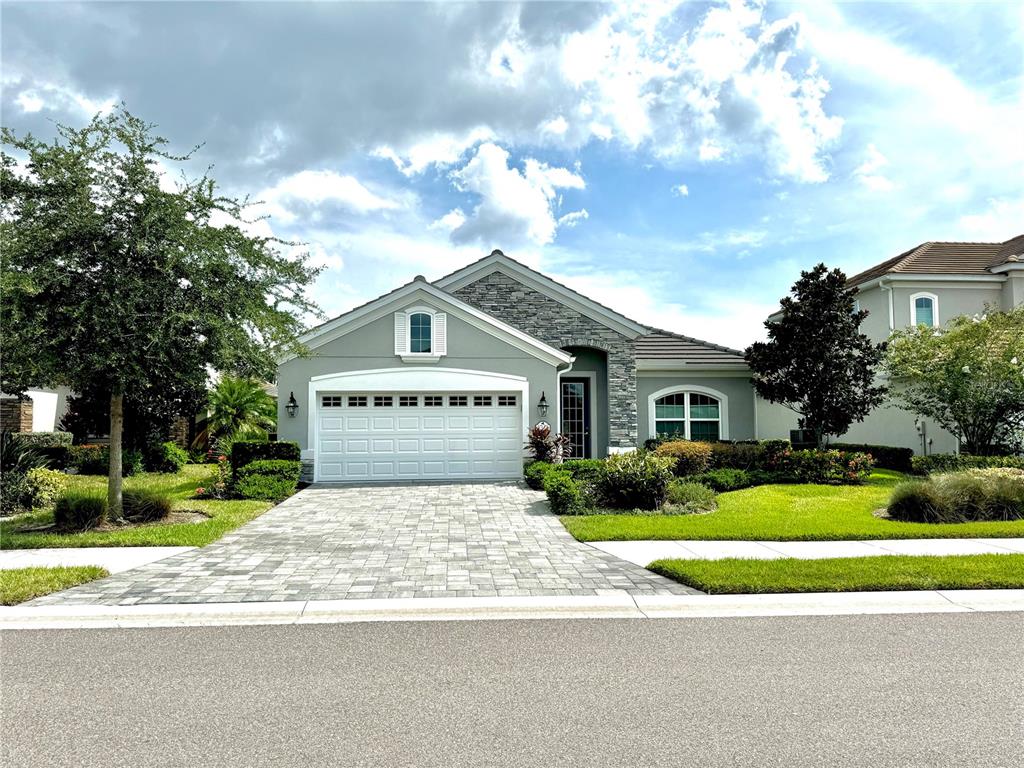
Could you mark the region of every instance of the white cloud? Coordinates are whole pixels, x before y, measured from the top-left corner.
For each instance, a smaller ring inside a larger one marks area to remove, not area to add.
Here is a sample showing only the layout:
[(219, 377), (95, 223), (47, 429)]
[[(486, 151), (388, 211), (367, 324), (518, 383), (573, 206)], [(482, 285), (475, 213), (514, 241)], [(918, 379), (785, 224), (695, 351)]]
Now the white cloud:
[(286, 177), (261, 192), (258, 197), (265, 204), (266, 212), (284, 224), (291, 224), (299, 218), (296, 208), (321, 206), (326, 203), (339, 205), (355, 212), (364, 214), (370, 212), (384, 210), (394, 210), (403, 207), (403, 203), (374, 193), (354, 177), (325, 170), (306, 170)]
[(581, 222), (589, 218), (589, 214), (585, 208), (580, 210), (570, 212), (560, 217), (557, 222), (559, 226), (574, 227)]
[(564, 117), (560, 115), (556, 117), (542, 122), (539, 127), (539, 131), (542, 136), (546, 134), (559, 137), (565, 136), (569, 127), (568, 123)]
[(986, 210), (982, 212), (961, 216), (958, 223), (962, 236), (975, 240), (982, 241), (998, 242), (1009, 239), (1024, 232), (1024, 198), (1011, 199), (1005, 198), (989, 199)]
[(723, 156), (724, 152), (723, 148), (711, 139), (704, 139), (701, 143), (698, 152), (698, 157), (701, 162), (711, 162), (719, 159)]
[(450, 233), (464, 224), (466, 220), (466, 216), (461, 208), (455, 208), (443, 216), (431, 223), (428, 228), (432, 230), (439, 229)]
[(71, 113), (78, 119), (88, 120), (97, 115), (104, 115), (113, 110), (118, 102), (118, 96), (114, 94), (103, 98), (94, 98), (68, 85), (23, 77), (15, 72), (8, 72), (3, 79), (3, 88), (12, 90), (21, 87), (13, 102), (26, 114), (37, 113), (44, 110), (53, 113)]
[(39, 111), (44, 107), (44, 102), (33, 89), (20, 92), (16, 99), (16, 103), (20, 106), (23, 111), (27, 113), (34, 113)]
[(893, 189), (893, 182), (880, 172), (890, 161), (880, 152), (874, 144), (869, 144), (865, 152), (865, 158), (863, 163), (855, 169), (854, 176), (862, 185), (874, 191), (885, 192)]
[(542, 245), (552, 242), (558, 223), (552, 210), (558, 189), (583, 189), (586, 183), (580, 176), (565, 168), (552, 167), (535, 159), (526, 158), (523, 171), (509, 165), (509, 152), (499, 146), (489, 142), (480, 145), (472, 159), (465, 166), (450, 173), (457, 190), (477, 194), (481, 200), (464, 222), (451, 232), (453, 242), (461, 244), (481, 240), (485, 245), (531, 243)]
[(391, 160), (399, 171), (406, 176), (411, 176), (421, 173), (432, 165), (445, 167), (457, 163), (468, 149), (481, 142), (491, 140), (495, 133), (487, 126), (478, 126), (459, 134), (449, 133), (435, 133), (398, 149), (385, 145), (378, 146), (370, 153), (375, 156)]
[(680, 184), (674, 186), (671, 188), (673, 195), (680, 197), (685, 197), (689, 196), (689, 190), (687, 184)]

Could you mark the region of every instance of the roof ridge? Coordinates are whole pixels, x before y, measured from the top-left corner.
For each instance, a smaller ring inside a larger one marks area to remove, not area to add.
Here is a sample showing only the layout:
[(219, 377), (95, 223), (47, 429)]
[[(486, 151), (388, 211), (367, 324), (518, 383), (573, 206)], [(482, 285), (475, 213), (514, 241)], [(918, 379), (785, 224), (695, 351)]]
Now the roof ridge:
[(739, 350), (720, 345), (690, 336), (659, 328), (652, 326), (644, 326), (656, 333), (666, 334), (671, 337), (677, 338), (701, 344), (716, 350), (732, 353), (745, 358), (744, 352)]

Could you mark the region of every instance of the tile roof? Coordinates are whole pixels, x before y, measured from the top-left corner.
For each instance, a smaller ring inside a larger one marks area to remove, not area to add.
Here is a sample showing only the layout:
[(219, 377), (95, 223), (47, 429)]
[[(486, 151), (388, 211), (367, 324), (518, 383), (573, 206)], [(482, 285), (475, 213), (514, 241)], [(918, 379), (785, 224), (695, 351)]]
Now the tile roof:
[(1024, 260), (1024, 235), (1020, 235), (1007, 241), (998, 243), (960, 242), (926, 242), (849, 278), (848, 286), (859, 285), (888, 274), (924, 274), (989, 275), (992, 268), (1010, 261)]
[(657, 360), (682, 360), (689, 364), (704, 365), (726, 365), (733, 364), (741, 367), (746, 365), (742, 352), (679, 334), (652, 328), (653, 333), (636, 339), (636, 360), (652, 361)]

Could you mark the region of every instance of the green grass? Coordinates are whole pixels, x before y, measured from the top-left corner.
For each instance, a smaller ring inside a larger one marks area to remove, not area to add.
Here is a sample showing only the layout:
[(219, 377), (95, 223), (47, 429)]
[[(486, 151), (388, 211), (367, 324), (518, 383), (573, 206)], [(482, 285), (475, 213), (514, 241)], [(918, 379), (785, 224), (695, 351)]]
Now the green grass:
[(102, 568), (93, 566), (80, 566), (76, 567), (35, 567), (5, 570), (0, 570), (0, 605), (10, 606), (107, 576), (109, 572)]
[(880, 556), (811, 560), (788, 559), (772, 560), (729, 559), (715, 560), (657, 560), (647, 567), (667, 577), (710, 594), (876, 591), (908, 590), (1024, 588), (1024, 554), (985, 554), (958, 556)]
[(893, 471), (877, 470), (863, 486), (798, 485), (768, 485), (720, 494), (717, 511), (704, 515), (602, 514), (561, 518), (566, 528), (580, 541), (701, 539), (706, 540), (853, 540), (876, 539), (1024, 537), (1024, 521), (947, 524), (907, 523), (873, 517), (873, 511), (886, 506), (892, 487), (904, 477)]
[[(144, 488), (168, 494), (174, 501), (174, 509), (203, 511), (211, 516), (205, 521), (131, 527), (122, 530), (88, 531), (79, 533), (15, 532), (17, 528), (52, 523), (52, 510), (38, 511), (0, 523), (0, 550), (58, 547), (178, 546), (204, 546), (266, 511), (273, 505), (265, 501), (241, 500), (219, 501), (190, 499), (198, 485), (208, 485), (216, 471), (211, 465), (188, 465), (178, 474), (144, 474), (125, 479), (125, 488)], [(102, 490), (106, 487), (106, 476), (69, 476), (71, 488)]]

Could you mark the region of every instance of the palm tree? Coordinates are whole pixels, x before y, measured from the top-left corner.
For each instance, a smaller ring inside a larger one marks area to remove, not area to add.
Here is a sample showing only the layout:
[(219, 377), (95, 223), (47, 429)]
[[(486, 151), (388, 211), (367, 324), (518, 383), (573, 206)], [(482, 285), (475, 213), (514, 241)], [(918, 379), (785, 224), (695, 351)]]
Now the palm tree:
[(207, 424), (207, 437), (216, 437), (219, 441), (229, 443), (239, 439), (254, 438), (265, 438), (267, 430), (273, 428), (276, 423), (277, 406), (275, 401), (256, 380), (224, 375), (209, 393), (210, 413)]

